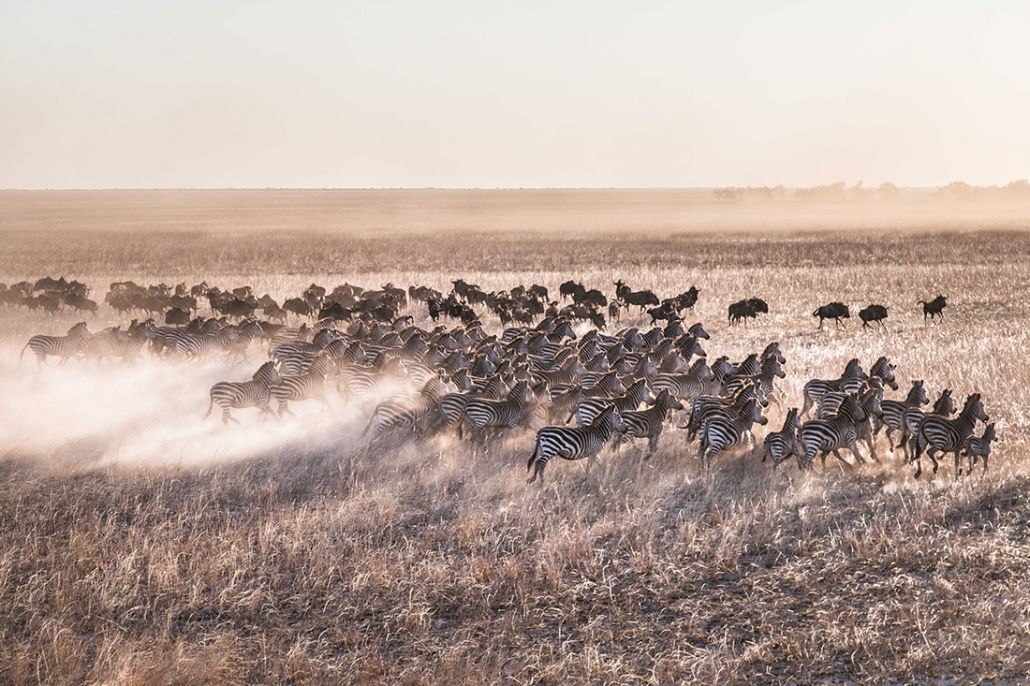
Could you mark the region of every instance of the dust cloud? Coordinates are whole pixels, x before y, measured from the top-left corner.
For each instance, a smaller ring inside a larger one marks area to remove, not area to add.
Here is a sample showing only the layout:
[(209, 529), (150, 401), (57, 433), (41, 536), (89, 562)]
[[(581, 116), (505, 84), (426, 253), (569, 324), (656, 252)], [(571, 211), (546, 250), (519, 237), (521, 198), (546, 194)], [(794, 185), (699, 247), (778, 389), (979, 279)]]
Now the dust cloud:
[(255, 351), (245, 363), (231, 367), (220, 361), (176, 362), (144, 358), (134, 364), (71, 361), (61, 366), (53, 357), (40, 367), (29, 350), (19, 363), (19, 346), (9, 343), (0, 347), (0, 442), (7, 457), (45, 459), (60, 467), (140, 464), (197, 466), (215, 460), (223, 461), (268, 454), (284, 455), (353, 446), (365, 427), (364, 412), (358, 405), (346, 405), (333, 391), (329, 395), (332, 410), (324, 410), (316, 400), (289, 404), (296, 417), (266, 418), (255, 408), (231, 410), (240, 424), (223, 425), (217, 404), (208, 419), (202, 420), (209, 405), (209, 389), (216, 381), (246, 381), (263, 360), (263, 351)]

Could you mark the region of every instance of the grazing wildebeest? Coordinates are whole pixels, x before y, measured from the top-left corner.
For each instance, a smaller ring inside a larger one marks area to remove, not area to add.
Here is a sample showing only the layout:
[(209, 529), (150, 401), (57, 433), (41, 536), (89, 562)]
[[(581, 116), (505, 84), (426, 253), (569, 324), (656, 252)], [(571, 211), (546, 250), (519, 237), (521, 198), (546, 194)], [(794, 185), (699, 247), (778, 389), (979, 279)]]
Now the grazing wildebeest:
[(886, 330), (883, 320), (888, 317), (887, 307), (880, 305), (872, 304), (860, 311), (859, 315), (863, 322), (863, 328), (869, 327), (869, 322), (876, 322)]
[(821, 329), (825, 319), (834, 319), (838, 328), (842, 325), (841, 318), (850, 318), (850, 313), (847, 305), (835, 301), (817, 308), (812, 315), (814, 317), (819, 317), (819, 329)]
[(946, 296), (942, 295), (939, 295), (931, 301), (919, 301), (919, 304), (923, 304), (924, 319), (924, 323), (926, 322), (928, 315), (931, 321), (933, 320), (935, 316), (939, 316), (942, 321), (943, 319), (943, 310), (946, 306)]

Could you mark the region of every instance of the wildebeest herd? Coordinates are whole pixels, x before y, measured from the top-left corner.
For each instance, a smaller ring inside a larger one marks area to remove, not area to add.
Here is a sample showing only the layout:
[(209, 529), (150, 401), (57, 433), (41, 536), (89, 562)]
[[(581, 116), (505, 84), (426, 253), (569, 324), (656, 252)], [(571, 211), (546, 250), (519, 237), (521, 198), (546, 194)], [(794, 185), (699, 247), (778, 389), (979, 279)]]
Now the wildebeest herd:
[[(613, 299), (573, 281), (561, 284), (558, 300), (550, 300), (548, 288), (536, 285), (492, 293), (459, 279), (446, 294), (425, 286), (368, 290), (347, 283), (330, 290), (314, 284), (281, 305), (267, 295), (257, 297), (248, 286), (224, 291), (206, 284), (144, 287), (130, 282), (112, 283), (104, 301), (122, 314), (164, 315), (163, 325), (149, 318), (91, 334), (83, 321), (61, 336), (34, 335), (26, 345), (41, 365), (49, 357), (134, 361), (145, 354), (157, 359), (193, 360), (218, 355), (239, 364), (253, 346), (266, 345), (268, 358), (248, 380), (218, 382), (209, 391), (208, 417), (217, 404), (224, 423), (240, 422), (230, 411), (256, 407), (263, 415), (283, 419), (293, 403), (314, 399), (331, 410), (329, 391), (369, 412), (364, 440), (371, 444), (394, 438), (423, 440), (449, 434), (487, 448), (505, 433), (539, 424), (529, 462), (530, 481), (542, 480), (548, 460), (594, 458), (610, 443), (618, 446), (647, 438), (646, 460), (656, 451), (663, 429), (671, 424), (680, 444), (696, 443), (700, 463), (708, 469), (717, 456), (737, 446), (749, 446), (776, 466), (792, 457), (803, 471), (832, 454), (849, 469), (854, 465), (840, 453), (846, 447), (856, 463), (878, 459), (875, 440), (883, 430), (892, 453), (899, 448), (920, 477), (924, 454), (938, 471), (938, 454), (953, 454), (957, 474), (981, 461), (985, 473), (996, 434), (992, 423), (978, 437), (975, 423), (989, 421), (979, 394), (968, 395), (956, 418), (951, 389), (941, 391), (929, 414), (922, 409), (930, 400), (924, 380), (914, 381), (904, 400), (884, 398), (885, 389), (898, 390), (894, 365), (882, 356), (865, 372), (858, 358), (850, 361), (836, 379), (810, 379), (804, 386), (803, 407), (787, 408), (775, 383), (786, 376), (787, 361), (776, 341), (736, 362), (725, 355), (712, 360), (703, 347), (712, 339), (699, 322), (687, 327), (681, 315), (698, 301), (696, 286), (663, 300), (649, 290), (635, 291), (617, 280)], [(24, 298), (56, 299), (77, 311), (90, 290), (82, 284), (51, 279), (0, 288)], [(768, 311), (767, 302), (752, 296), (728, 307), (731, 326)], [(651, 317), (650, 325), (605, 333), (607, 326), (633, 310)], [(787, 410), (783, 428), (756, 439), (753, 425), (766, 425), (771, 406)], [(812, 315), (837, 322), (850, 317), (846, 304), (836, 302), (818, 308)], [(864, 323), (883, 322), (887, 308), (872, 304), (860, 313)], [(923, 303), (925, 318), (943, 317), (944, 297)], [(500, 333), (488, 333), (480, 318), (485, 307), (504, 326)], [(308, 319), (296, 327), (286, 326), (288, 313)], [(423, 305), (431, 328), (415, 325)], [(198, 316), (204, 300), (212, 316)]]

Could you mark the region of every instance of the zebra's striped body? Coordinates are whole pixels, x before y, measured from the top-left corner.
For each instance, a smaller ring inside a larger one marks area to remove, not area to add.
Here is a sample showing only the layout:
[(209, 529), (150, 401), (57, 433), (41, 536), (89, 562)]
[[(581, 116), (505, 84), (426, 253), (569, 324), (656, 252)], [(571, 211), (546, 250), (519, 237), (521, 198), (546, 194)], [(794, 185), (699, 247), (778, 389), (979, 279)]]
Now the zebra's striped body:
[(468, 401), (464, 413), (469, 433), (472, 438), (482, 437), (486, 429), (510, 429), (522, 426), (528, 426), (532, 413), (531, 401), (534, 395), (527, 382), (521, 381), (512, 388), (505, 400), (494, 400), (476, 399)]
[(650, 391), (647, 386), (645, 381), (641, 379), (636, 381), (629, 387), (624, 395), (610, 400), (603, 398), (587, 398), (581, 401), (575, 412), (578, 426), (588, 426), (608, 405), (613, 405), (620, 416), (624, 413), (637, 410), (641, 403), (648, 402), (652, 399)]
[(991, 444), (997, 438), (995, 424), (991, 423), (987, 426), (983, 435), (979, 437), (971, 436), (967, 438), (960, 454), (956, 459), (956, 468), (957, 476), (961, 473), (959, 457), (968, 459), (968, 468), (967, 475), (971, 473), (974, 466), (979, 459), (983, 460), (983, 476), (986, 472), (991, 451)]
[(368, 435), (371, 431), (371, 441), (376, 441), (389, 431), (405, 430), (415, 433), (424, 434), (443, 418), (439, 403), (444, 389), (438, 378), (431, 378), (414, 399), (395, 399), (383, 401), (377, 405), (362, 435)]
[(882, 418), (874, 418), (874, 435), (878, 434), (881, 429), (886, 427), (886, 435), (891, 451), (895, 450), (892, 434), (895, 430), (904, 433), (903, 423), (906, 410), (923, 406), (929, 402), (923, 380), (912, 381), (912, 387), (904, 401), (886, 400), (881, 401)]
[(269, 387), (280, 379), (274, 363), (270, 361), (263, 364), (255, 373), (250, 381), (242, 382), (217, 382), (210, 390), (210, 402), (208, 410), (202, 419), (207, 419), (216, 403), (222, 410), (222, 422), (228, 426), (229, 421), (240, 422), (229, 414), (230, 408), (241, 409), (251, 407), (256, 407), (266, 414), (275, 416), (269, 404), (271, 396)]
[(862, 369), (857, 358), (853, 358), (847, 364), (840, 378), (831, 380), (815, 379), (808, 381), (804, 387), (804, 403), (800, 416), (808, 416), (810, 410), (813, 406), (817, 406), (825, 394), (832, 392), (856, 393), (859, 389), (862, 381), (866, 380), (868, 376)]
[(648, 438), (648, 452), (645, 459), (649, 458), (655, 451), (669, 411), (683, 409), (683, 405), (666, 390), (658, 394), (653, 407), (642, 411), (627, 411), (620, 413), (616, 446), (636, 438)]
[(786, 375), (782, 368), (779, 358), (774, 355), (770, 355), (762, 359), (759, 371), (752, 375), (735, 375), (727, 378), (724, 384), (726, 394), (734, 394), (747, 383), (757, 383), (761, 389), (761, 397), (767, 401), (779, 402), (773, 385), (775, 378), (785, 378)]
[(849, 395), (841, 406), (837, 416), (826, 419), (814, 419), (803, 424), (800, 429), (798, 439), (804, 452), (805, 468), (811, 468), (818, 452), (824, 466), (827, 455), (831, 452), (846, 466), (851, 466), (840, 454), (839, 450), (844, 447), (849, 448), (858, 463), (865, 462), (857, 449), (857, 431), (856, 424), (867, 418), (856, 395)]
[(760, 407), (756, 399), (752, 398), (745, 402), (736, 416), (732, 418), (728, 418), (721, 416), (715, 416), (705, 420), (699, 431), (700, 441), (699, 457), (705, 469), (711, 466), (711, 462), (715, 455), (742, 442), (750, 433), (752, 426), (756, 422), (762, 425), (767, 424), (767, 419), (762, 415)]
[(729, 399), (718, 396), (702, 396), (695, 399), (691, 405), (691, 411), (687, 426), (688, 432), (687, 437), (688, 441), (693, 441), (706, 420), (717, 416), (730, 421), (739, 414), (745, 403), (753, 399), (762, 407), (761, 387), (753, 383), (744, 386), (739, 389), (735, 396)]
[(317, 399), (325, 408), (332, 409), (325, 395), (325, 383), (329, 368), (329, 358), (320, 354), (311, 364), (305, 374), (284, 376), (270, 386), (271, 395), (278, 403), (278, 413), (281, 418), (285, 413), (294, 414), (288, 407), (288, 401), (301, 401), (311, 399)]
[(38, 335), (31, 337), (19, 356), (19, 362), (22, 358), (25, 349), (30, 349), (36, 356), (38, 365), (45, 363), (47, 356), (61, 357), (61, 365), (65, 364), (69, 358), (77, 355), (82, 352), (87, 344), (87, 339), (91, 337), (83, 321), (70, 328), (66, 336), (56, 336)]
[(533, 474), (527, 483), (531, 483), (539, 479), (543, 484), (543, 473), (548, 461), (554, 457), (559, 457), (569, 460), (592, 458), (599, 454), (616, 430), (618, 421), (614, 407), (606, 408), (588, 427), (545, 427), (537, 432), (534, 451), (528, 461), (527, 470), (532, 468)]
[[(914, 453), (914, 437), (918, 432), (919, 427), (924, 419), (928, 416), (922, 409), (913, 407), (905, 410), (903, 417), (902, 436), (900, 442), (903, 448), (906, 463), (910, 462)], [(949, 418), (957, 409), (954, 403), (951, 389), (945, 389), (935, 402), (930, 414)]]
[(921, 475), (921, 456), (925, 450), (933, 465), (933, 473), (937, 472), (939, 464), (935, 457), (937, 452), (945, 453), (954, 452), (957, 466), (959, 462), (959, 453), (968, 437), (972, 435), (977, 420), (990, 421), (982, 405), (980, 393), (968, 396), (960, 415), (954, 419), (949, 419), (935, 415), (929, 415), (921, 423), (915, 438), (915, 452), (914, 459), (917, 464), (916, 479)]
[(715, 374), (704, 359), (698, 359), (685, 374), (661, 375), (655, 377), (651, 385), (654, 393), (659, 393), (664, 390), (668, 390), (677, 399), (691, 401), (702, 395), (717, 393), (721, 386), (715, 379)]
[(772, 458), (773, 466), (777, 466), (794, 454), (798, 462), (799, 468), (802, 468), (802, 461), (803, 454), (799, 449), (797, 438), (797, 432), (800, 425), (798, 408), (789, 408), (782, 430), (775, 432), (770, 432), (763, 441), (763, 462), (768, 458)]

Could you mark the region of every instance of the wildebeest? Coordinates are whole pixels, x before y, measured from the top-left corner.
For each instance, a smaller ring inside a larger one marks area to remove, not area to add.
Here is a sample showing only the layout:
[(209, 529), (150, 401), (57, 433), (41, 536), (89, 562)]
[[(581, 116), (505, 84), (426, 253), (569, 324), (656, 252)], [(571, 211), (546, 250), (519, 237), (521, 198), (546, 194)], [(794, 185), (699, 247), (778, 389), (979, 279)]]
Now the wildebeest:
[(842, 325), (841, 318), (850, 318), (850, 313), (847, 305), (836, 301), (816, 308), (812, 315), (814, 317), (819, 317), (819, 329), (821, 329), (825, 319), (834, 319), (838, 328)]
[(748, 318), (756, 318), (758, 313), (768, 313), (768, 306), (766, 302), (759, 298), (751, 298), (731, 304), (728, 308), (728, 320), (731, 325), (739, 322)]
[(860, 311), (859, 315), (863, 322), (863, 328), (869, 327), (869, 322), (876, 322), (886, 330), (883, 320), (887, 318), (888, 314), (886, 306), (872, 304)]
[(177, 307), (173, 307), (166, 312), (164, 319), (166, 324), (180, 326), (189, 324), (192, 318), (190, 312)]
[(283, 310), (294, 313), (301, 317), (310, 317), (313, 313), (313, 309), (305, 300), (298, 298), (290, 298), (285, 300), (282, 306)]
[(942, 321), (943, 319), (943, 310), (946, 306), (946, 296), (942, 295), (939, 295), (931, 301), (919, 301), (919, 304), (922, 304), (924, 315), (924, 322), (926, 322), (928, 315), (931, 321), (933, 320), (935, 316), (939, 316)]

